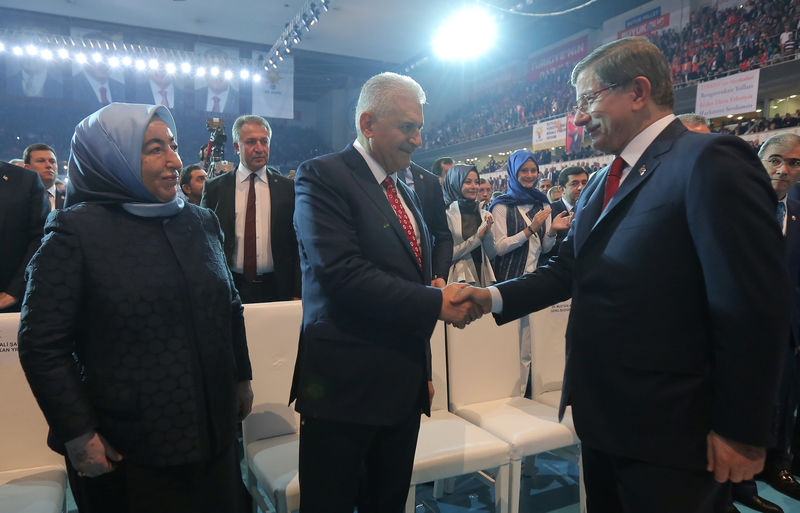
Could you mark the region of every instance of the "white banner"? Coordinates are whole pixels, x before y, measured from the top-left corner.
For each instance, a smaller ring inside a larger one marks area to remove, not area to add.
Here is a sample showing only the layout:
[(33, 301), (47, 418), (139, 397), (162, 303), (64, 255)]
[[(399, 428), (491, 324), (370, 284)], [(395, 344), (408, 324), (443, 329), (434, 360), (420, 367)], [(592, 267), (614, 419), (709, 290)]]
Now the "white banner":
[(709, 118), (714, 118), (729, 115), (733, 115), (755, 111), (757, 107), (757, 99), (760, 71), (757, 69), (699, 84), (697, 90), (695, 112)]
[(538, 123), (532, 126), (532, 145), (533, 151), (549, 148), (564, 146), (566, 139), (566, 116)]
[[(293, 92), (294, 70), (294, 64), (293, 57), (287, 55), (279, 64), (277, 69), (272, 68), (262, 74), (262, 79), (259, 83), (253, 82), (252, 87), (252, 112), (265, 117), (290, 119), (294, 118)], [(266, 62), (267, 54), (254, 54), (255, 62)]]

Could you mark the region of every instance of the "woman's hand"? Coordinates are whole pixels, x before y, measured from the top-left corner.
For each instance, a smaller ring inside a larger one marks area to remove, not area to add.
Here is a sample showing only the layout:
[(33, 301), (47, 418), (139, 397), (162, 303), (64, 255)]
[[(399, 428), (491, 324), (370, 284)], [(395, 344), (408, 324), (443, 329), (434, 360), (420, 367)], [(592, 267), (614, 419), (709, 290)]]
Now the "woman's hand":
[(478, 232), (478, 237), (482, 239), (488, 234), (491, 227), (493, 223), (493, 218), (491, 214), (487, 214), (484, 220), (483, 226)]
[(533, 235), (545, 222), (548, 217), (549, 217), (551, 212), (550, 208), (546, 208), (541, 210), (535, 214), (531, 224), (526, 227), (526, 230), (528, 230), (527, 236), (529, 237)]

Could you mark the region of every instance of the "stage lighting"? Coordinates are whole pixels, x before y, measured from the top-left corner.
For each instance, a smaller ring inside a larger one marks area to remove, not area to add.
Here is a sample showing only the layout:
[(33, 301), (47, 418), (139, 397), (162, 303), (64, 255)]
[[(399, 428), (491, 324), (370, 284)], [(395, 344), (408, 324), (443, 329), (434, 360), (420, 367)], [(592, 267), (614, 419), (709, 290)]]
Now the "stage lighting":
[(206, 69), (203, 67), (199, 67), (196, 69), (196, 73), (197, 77), (204, 77), (206, 73)]
[(209, 71), (212, 77), (216, 77), (219, 75), (220, 71), (218, 67), (216, 66), (212, 66)]
[(233, 76), (233, 72), (230, 70), (225, 70), (224, 74), (223, 75), (226, 80), (231, 80)]
[(130, 67), (133, 63), (133, 59), (129, 56), (125, 55), (127, 56), (123, 56), (123, 58), (121, 60), (122, 65), (126, 67)]
[(0, 52), (1, 52), (5, 51), (5, 47), (4, 43), (0, 42)]
[(31, 44), (30, 44), (25, 47), (26, 54), (30, 56), (34, 56), (38, 55), (39, 51), (37, 47)]
[(103, 57), (100, 53), (96, 52), (92, 54), (92, 58), (93, 62), (97, 63), (101, 63), (103, 61)]
[(75, 55), (75, 59), (77, 63), (82, 64), (86, 64), (88, 61), (87, 56), (83, 53), (79, 53)]
[(177, 68), (175, 64), (171, 62), (167, 62), (164, 67), (166, 72), (169, 74), (175, 74), (177, 70)]
[(108, 63), (111, 68), (118, 68), (120, 65), (120, 61), (118, 57), (114, 56), (108, 58)]
[(147, 66), (146, 62), (142, 59), (136, 59), (135, 63), (135, 67), (136, 69), (141, 71), (145, 70)]
[(49, 49), (43, 49), (40, 51), (40, 55), (44, 60), (48, 61), (53, 59), (53, 52)]
[(493, 18), (484, 10), (476, 7), (463, 10), (447, 20), (441, 25), (433, 41), (434, 52), (440, 59), (459, 59), (464, 60), (477, 57), (481, 55), (491, 48), (494, 43), (496, 28)]
[(242, 69), (239, 74), (239, 75), (242, 80), (246, 80), (249, 78), (250, 74), (248, 70), (246, 69)]
[(188, 62), (183, 62), (181, 65), (181, 71), (184, 73), (190, 73), (192, 68), (191, 69), (191, 64)]
[(63, 48), (59, 48), (57, 51), (57, 54), (59, 58), (65, 60), (69, 58), (69, 51)]
[(149, 59), (148, 64), (149, 69), (154, 71), (159, 69), (159, 63), (157, 59)]
[(258, 83), (260, 82), (262, 78), (260, 74), (256, 73), (258, 74), (254, 74), (252, 78), (253, 80), (253, 82)]
[(22, 56), (24, 52), (22, 47), (18, 46), (14, 46), (12, 49), (12, 53), (17, 56)]

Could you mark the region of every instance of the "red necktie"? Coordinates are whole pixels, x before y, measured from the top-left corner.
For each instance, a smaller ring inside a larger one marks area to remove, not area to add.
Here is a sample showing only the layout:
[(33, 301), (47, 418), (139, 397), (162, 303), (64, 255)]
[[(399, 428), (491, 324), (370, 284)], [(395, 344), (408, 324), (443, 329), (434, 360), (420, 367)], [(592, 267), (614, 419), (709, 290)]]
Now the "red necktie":
[(255, 180), (257, 176), (254, 172), (249, 175), (250, 182), (247, 200), (245, 217), (244, 238), (243, 273), (246, 281), (252, 281), (256, 279), (257, 273), (256, 242), (256, 203)]
[(109, 100), (107, 96), (107, 90), (106, 88), (101, 86), (99, 89), (100, 94), (101, 98), (101, 103), (106, 104), (110, 104)]
[(399, 198), (395, 184), (391, 178), (387, 177), (382, 183), (386, 191), (389, 201), (403, 228), (420, 267), (422, 266), (420, 249), (412, 226), (409, 218)]
[(611, 167), (606, 179), (604, 196), (603, 209), (604, 209), (618, 189), (623, 170), (626, 164), (624, 160), (621, 157), (617, 156), (612, 163)]
[(169, 103), (167, 95), (165, 89), (164, 91), (163, 89), (158, 92), (161, 94), (161, 105), (162, 105), (169, 108)]
[(213, 96), (213, 99), (212, 112), (221, 112), (220, 99), (218, 96)]

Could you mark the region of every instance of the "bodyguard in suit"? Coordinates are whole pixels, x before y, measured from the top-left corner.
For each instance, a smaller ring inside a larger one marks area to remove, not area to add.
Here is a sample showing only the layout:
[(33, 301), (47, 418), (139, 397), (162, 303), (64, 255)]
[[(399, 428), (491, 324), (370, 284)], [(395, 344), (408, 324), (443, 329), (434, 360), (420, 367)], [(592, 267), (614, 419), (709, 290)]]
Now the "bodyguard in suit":
[(56, 188), (55, 181), (57, 174), (58, 161), (54, 149), (48, 145), (43, 143), (35, 143), (27, 147), (23, 153), (24, 168), (25, 167), (38, 173), (44, 187), (44, 195), (50, 206), (50, 211), (63, 208), (64, 204), (65, 196), (64, 192)]
[[(429, 340), (438, 318), (461, 324), (471, 320), (480, 313), (464, 304), (454, 309), (451, 300), (459, 286), (432, 288), (432, 246), (419, 199), (395, 174), (410, 165), (411, 153), (421, 145), (423, 90), (412, 78), (385, 72), (365, 82), (356, 107), (357, 140), (342, 151), (303, 162), (295, 177), (296, 204), (294, 222), (297, 230), (303, 276), (303, 321), (290, 400), (301, 415), (299, 465), (302, 512), (351, 513), (358, 502), (360, 512), (403, 512), (410, 480), (421, 412), (429, 413), (430, 397), (427, 385)], [(366, 490), (358, 491), (362, 468), (370, 480)]]
[(575, 217), (558, 255), (534, 273), (487, 289), (466, 289), (463, 293), (506, 322), (572, 297), (572, 304), (566, 336), (566, 362), (560, 415), (571, 404), (575, 428), (581, 440), (589, 512), (723, 512), (728, 507), (729, 482), (750, 478), (764, 466), (766, 448), (775, 444), (777, 391), (789, 330), (789, 293), (782, 236), (775, 220), (776, 196), (762, 167), (749, 145), (737, 137), (690, 133), (672, 114), (674, 99), (668, 64), (659, 49), (643, 38), (626, 38), (600, 46), (576, 65), (571, 76), (577, 94), (576, 125), (585, 127), (595, 148), (616, 155), (612, 165), (594, 174), (578, 201)]
[[(569, 216), (574, 215), (575, 207), (583, 190), (586, 186), (588, 182), (589, 176), (588, 172), (582, 167), (578, 166), (571, 166), (564, 169), (559, 173), (558, 180), (559, 185), (563, 189), (563, 193), (560, 199), (551, 203), (551, 219), (555, 219), (560, 213), (566, 211)], [(557, 231), (556, 238), (553, 248), (539, 259), (539, 265), (545, 265), (551, 256), (558, 254), (559, 248), (563, 240), (567, 233), (568, 229)]]
[(300, 297), (300, 274), (297, 242), (292, 220), (294, 209), (294, 183), (281, 175), (278, 171), (267, 166), (272, 131), (268, 122), (260, 116), (248, 115), (237, 118), (232, 128), (233, 146), (241, 158), (237, 170), (216, 177), (206, 182), (200, 204), (213, 210), (219, 219), (224, 235), (224, 251), (243, 303), (251, 303), (289, 300)]
[(398, 171), (398, 177), (415, 192), (422, 206), (422, 214), (433, 240), (432, 262), (433, 274), (433, 279), (432, 285), (442, 288), (445, 286), (453, 254), (453, 242), (452, 235), (449, 230), (445, 213), (445, 205), (441, 185), (437, 176), (429, 172), (412, 161), (410, 168)]
[(0, 249), (0, 313), (18, 311), (25, 290), (24, 275), (25, 268), (41, 241), (45, 219), (50, 210), (49, 205), (45, 198), (41, 181), (35, 172), (0, 161)]

